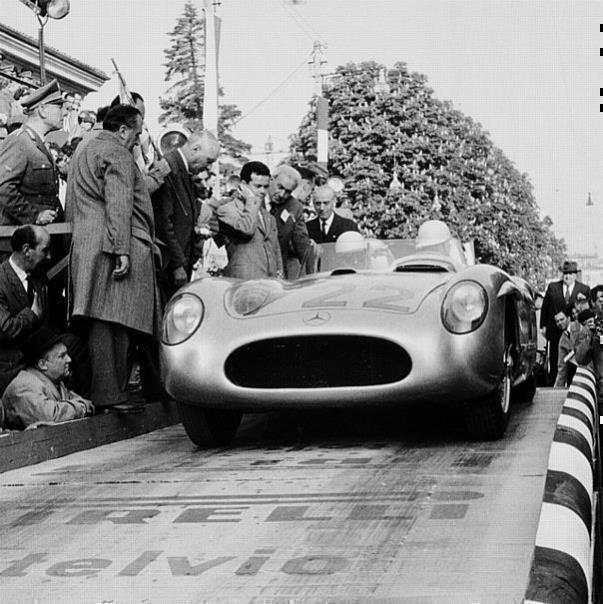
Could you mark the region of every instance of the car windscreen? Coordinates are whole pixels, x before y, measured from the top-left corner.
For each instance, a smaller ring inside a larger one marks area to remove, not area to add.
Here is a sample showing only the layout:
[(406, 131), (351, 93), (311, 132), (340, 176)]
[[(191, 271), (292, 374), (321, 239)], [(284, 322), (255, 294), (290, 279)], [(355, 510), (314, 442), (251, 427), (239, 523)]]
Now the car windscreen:
[(357, 270), (409, 272), (433, 271), (444, 272), (454, 272), (466, 264), (461, 244), (455, 239), (429, 246), (417, 244), (415, 239), (396, 239), (382, 240), (350, 237), (336, 242), (320, 244), (319, 249), (318, 268), (320, 272), (348, 270)]

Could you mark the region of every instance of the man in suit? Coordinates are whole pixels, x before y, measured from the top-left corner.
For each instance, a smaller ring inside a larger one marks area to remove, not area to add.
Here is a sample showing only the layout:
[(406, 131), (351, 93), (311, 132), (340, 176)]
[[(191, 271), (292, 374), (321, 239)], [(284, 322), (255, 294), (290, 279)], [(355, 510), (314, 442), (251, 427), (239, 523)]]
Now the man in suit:
[(317, 213), (317, 217), (307, 222), (307, 227), (310, 237), (317, 243), (324, 243), (335, 242), (339, 236), (344, 232), (351, 231), (359, 231), (355, 222), (338, 214), (334, 211), (335, 207), (336, 195), (335, 191), (327, 185), (316, 188), (314, 195), (314, 206)]
[(159, 274), (159, 281), (164, 304), (183, 285), (190, 280), (193, 266), (200, 255), (195, 244), (195, 230), (201, 207), (193, 186), (192, 175), (208, 167), (217, 159), (220, 149), (219, 142), (210, 132), (192, 132), (184, 145), (168, 153), (165, 157), (171, 171), (165, 178), (165, 182), (152, 196), (153, 206), (158, 237), (165, 245), (162, 269)]
[(46, 327), (42, 327), (27, 338), (22, 346), (25, 368), (20, 371), (8, 386), (2, 397), (2, 402), (6, 415), (6, 422), (10, 427), (25, 428), (38, 423), (55, 423), (84, 417), (95, 412), (92, 403), (67, 387), (64, 380), (70, 376), (71, 359), (61, 336)]
[(25, 339), (41, 325), (46, 316), (46, 308), (47, 288), (42, 276), (36, 274), (36, 269), (43, 260), (50, 258), (50, 236), (44, 227), (27, 225), (15, 230), (11, 238), (12, 255), (0, 265), (0, 394), (23, 367), (21, 346)]
[(227, 247), (228, 263), (224, 271), (226, 277), (245, 279), (255, 279), (269, 277), (283, 277), (282, 257), (280, 252), (277, 227), (274, 217), (265, 209), (264, 200), (270, 184), (270, 172), (267, 166), (261, 162), (253, 161), (245, 164), (240, 172), (241, 184), (239, 190), (232, 199), (217, 207), (216, 212), (221, 234), (227, 238)]
[(579, 299), (590, 297), (590, 288), (585, 284), (577, 281), (578, 264), (573, 261), (566, 260), (559, 269), (563, 275), (561, 280), (550, 283), (546, 290), (542, 305), (540, 319), (540, 326), (543, 336), (548, 340), (549, 350), (549, 371), (548, 384), (551, 386), (555, 384), (558, 364), (558, 347), (562, 331), (555, 322), (555, 316), (559, 311), (563, 311), (567, 314), (569, 310)]
[(137, 109), (128, 105), (118, 105), (109, 111), (103, 123), (103, 131), (79, 145), (71, 162), (67, 188), (66, 211), (74, 223), (70, 261), (70, 271), (73, 294), (71, 319), (86, 321), (92, 367), (91, 400), (96, 408), (112, 407), (125, 411), (135, 411), (128, 403), (127, 384), (129, 373), (128, 353), (134, 341), (151, 340), (159, 331), (160, 303), (156, 285), (154, 255), (154, 223), (152, 203), (141, 173), (134, 161), (132, 150), (137, 143), (142, 129), (142, 117)]
[(269, 188), (270, 210), (276, 221), (278, 232), (278, 236), (285, 276), (289, 280), (296, 278), (303, 272), (311, 272), (312, 261), (314, 254), (304, 218), (304, 206), (292, 196), (292, 192), (298, 187), (301, 181), (300, 175), (292, 166), (282, 165), (276, 168)]

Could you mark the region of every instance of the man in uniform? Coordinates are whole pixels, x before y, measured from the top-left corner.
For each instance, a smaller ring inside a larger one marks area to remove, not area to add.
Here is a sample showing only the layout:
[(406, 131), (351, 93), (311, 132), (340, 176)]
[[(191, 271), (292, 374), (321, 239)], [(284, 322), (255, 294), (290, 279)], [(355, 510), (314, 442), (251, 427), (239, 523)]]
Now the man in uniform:
[(57, 170), (52, 156), (44, 143), (44, 137), (50, 132), (60, 129), (69, 110), (69, 104), (65, 102), (57, 81), (53, 81), (22, 99), (21, 103), (28, 116), (23, 126), (10, 134), (0, 145), (0, 225), (38, 224), (43, 225), (56, 221), (61, 221), (63, 216), (58, 196), (59, 187)]

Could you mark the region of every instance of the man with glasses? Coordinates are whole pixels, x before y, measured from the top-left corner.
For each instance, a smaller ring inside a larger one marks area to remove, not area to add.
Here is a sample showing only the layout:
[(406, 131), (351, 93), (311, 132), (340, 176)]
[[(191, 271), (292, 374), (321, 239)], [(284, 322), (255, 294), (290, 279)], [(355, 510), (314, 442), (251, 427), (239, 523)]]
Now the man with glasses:
[(68, 114), (71, 105), (66, 102), (57, 82), (53, 81), (23, 98), (20, 102), (28, 117), (22, 127), (11, 133), (0, 145), (0, 225), (36, 224), (41, 225), (62, 220), (63, 215), (58, 196), (59, 187), (57, 170), (52, 155), (44, 143), (44, 138), (49, 132), (61, 129), (64, 119)]
[(183, 145), (169, 152), (165, 157), (171, 171), (165, 178), (165, 182), (152, 196), (157, 232), (157, 237), (166, 245), (162, 252), (162, 266), (158, 277), (164, 305), (179, 288), (190, 280), (193, 267), (199, 256), (199, 251), (195, 243), (195, 230), (202, 205), (197, 199), (194, 176), (205, 170), (215, 162), (219, 155), (220, 145), (214, 135), (207, 131), (197, 131), (191, 133)]

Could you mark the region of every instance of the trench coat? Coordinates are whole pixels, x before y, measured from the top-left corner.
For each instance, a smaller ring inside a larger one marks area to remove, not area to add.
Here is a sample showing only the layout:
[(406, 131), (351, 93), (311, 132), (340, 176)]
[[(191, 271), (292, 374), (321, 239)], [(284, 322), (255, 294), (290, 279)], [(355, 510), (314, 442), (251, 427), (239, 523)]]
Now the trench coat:
[[(121, 145), (116, 135), (108, 131), (104, 131), (80, 144), (71, 160), (67, 186), (66, 215), (73, 225), (72, 241), (70, 254), (71, 318), (91, 318), (115, 323), (145, 334), (155, 335), (159, 333), (160, 307), (155, 274), (154, 250), (154, 221), (151, 199), (140, 171), (136, 165), (131, 152)], [(130, 269), (124, 279), (115, 280), (112, 275), (116, 255), (129, 255)]]

